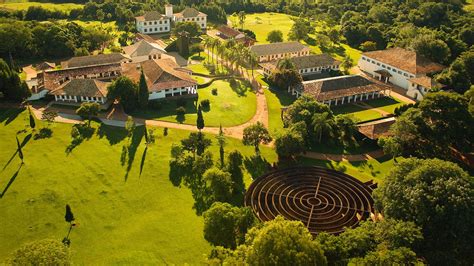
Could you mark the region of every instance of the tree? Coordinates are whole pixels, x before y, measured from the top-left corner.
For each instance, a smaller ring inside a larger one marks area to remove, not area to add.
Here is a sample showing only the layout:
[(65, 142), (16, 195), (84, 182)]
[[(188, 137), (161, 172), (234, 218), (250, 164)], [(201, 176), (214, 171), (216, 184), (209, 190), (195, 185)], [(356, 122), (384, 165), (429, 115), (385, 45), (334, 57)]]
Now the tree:
[(441, 63), (445, 63), (448, 59), (450, 55), (450, 50), (447, 44), (432, 34), (428, 35), (422, 35), (418, 36), (414, 39), (412, 43), (412, 47), (417, 53), (417, 54), (429, 59), (433, 60), (435, 62)]
[(70, 224), (69, 228), (68, 233), (64, 238), (62, 241), (63, 244), (69, 246), (71, 242), (69, 238), (70, 233), (72, 229), (75, 225), (74, 220), (75, 222), (75, 219), (71, 209), (69, 205), (67, 204), (66, 203), (65, 221)]
[(243, 140), (242, 140), (244, 145), (253, 146), (254, 146), (256, 154), (258, 155), (260, 153), (259, 146), (261, 143), (266, 144), (270, 143), (272, 141), (272, 137), (270, 135), (268, 131), (261, 122), (258, 121), (258, 122), (245, 128), (243, 132)]
[(42, 120), (46, 120), (48, 126), (52, 123), (54, 123), (55, 119), (58, 115), (58, 113), (57, 111), (45, 110), (42, 114)]
[(208, 207), (214, 202), (218, 201), (222, 202), (226, 202), (230, 201), (232, 196), (233, 190), (233, 183), (230, 174), (218, 168), (214, 167), (209, 169), (204, 173), (203, 178), (206, 184), (206, 188), (207, 194), (206, 192)]
[(350, 69), (354, 66), (354, 63), (352, 59), (347, 55), (344, 58), (343, 63), (342, 61), (341, 66), (345, 71), (347, 73), (349, 73)]
[(282, 31), (278, 30), (273, 30), (268, 33), (266, 40), (271, 43), (283, 42), (283, 35)]
[(286, 90), (289, 87), (294, 86), (302, 82), (302, 78), (299, 72), (290, 58), (285, 58), (278, 61), (277, 68), (269, 77), (270, 81), (278, 87)]
[(337, 129), (337, 132), (341, 141), (345, 144), (349, 145), (354, 143), (355, 141), (354, 134), (358, 131), (357, 124), (354, 117), (351, 115), (338, 115), (334, 117), (334, 122)]
[(228, 154), (227, 160), (226, 171), (230, 173), (232, 182), (233, 182), (234, 188), (233, 186), (234, 195), (241, 197), (244, 195), (245, 191), (245, 184), (244, 184), (242, 167), (243, 161), (243, 157), (242, 155), (239, 151), (235, 150)]
[(375, 197), (376, 205), (381, 208), (387, 217), (413, 222), (421, 227), (425, 240), (421, 246), (420, 253), (427, 258), (429, 263), (456, 264), (468, 263), (474, 259), (470, 246), (474, 239), (474, 211), (472, 207), (474, 203), (474, 178), (455, 164), (437, 159), (424, 159), (410, 158), (402, 161), (392, 169), (385, 179), (383, 184), (375, 191)]
[(28, 106), (29, 118), (29, 124), (31, 129), (34, 129), (36, 125), (35, 120), (31, 112), (31, 110), (30, 106)]
[(244, 11), (240, 11), (238, 14), (238, 18), (240, 27), (241, 29), (245, 28), (243, 27), (245, 22), (246, 17), (246, 13)]
[(220, 166), (222, 169), (225, 165), (224, 160), (224, 147), (226, 143), (225, 135), (224, 135), (221, 124), (219, 128), (219, 133), (216, 137), (217, 141), (219, 145), (220, 162)]
[(334, 265), (345, 265), (354, 260), (371, 260), (374, 255), (380, 256), (381, 260), (387, 260), (387, 256), (398, 262), (397, 255), (402, 248), (403, 253), (411, 256), (402, 256), (402, 260), (409, 264), (417, 262), (416, 255), (412, 250), (420, 244), (423, 239), (421, 229), (412, 222), (407, 222), (391, 219), (384, 219), (376, 222), (370, 220), (361, 222), (359, 226), (354, 228), (348, 228), (342, 233), (337, 236), (322, 232), (315, 239), (320, 243), (329, 264)]
[(265, 222), (262, 227), (255, 227), (249, 230), (246, 236), (246, 244), (240, 245), (235, 253), (238, 260), (241, 260), (251, 265), (326, 265), (326, 259), (320, 246), (316, 241), (313, 241), (312, 237), (307, 228), (300, 221), (289, 221), (280, 216), (271, 221)]
[(137, 98), (137, 85), (131, 80), (125, 76), (121, 76), (112, 82), (112, 83), (108, 88), (107, 99), (117, 100), (121, 103), (127, 113), (128, 112), (133, 111), (137, 106), (138, 101)]
[(198, 106), (197, 115), (197, 119), (196, 124), (197, 128), (201, 134), (201, 130), (204, 128), (205, 124), (202, 112), (201, 105)]
[(31, 96), (31, 92), (25, 82), (21, 81), (21, 80), (17, 72), (10, 68), (6, 62), (2, 59), (0, 59), (0, 93), (3, 93), (6, 99), (14, 101), (22, 101)]
[(177, 36), (181, 35), (183, 33), (188, 33), (186, 34), (188, 38), (193, 38), (198, 36), (201, 34), (201, 30), (198, 24), (194, 22), (177, 22), (172, 31), (174, 35)]
[(313, 116), (312, 121), (312, 125), (315, 133), (319, 136), (318, 139), (319, 143), (321, 143), (323, 135), (328, 136), (333, 136), (335, 127), (334, 120), (331, 113), (325, 112), (321, 113), (318, 113)]
[(289, 158), (293, 156), (297, 155), (305, 150), (304, 141), (303, 137), (298, 132), (291, 130), (287, 130), (275, 139), (275, 147), (279, 158)]
[(234, 249), (240, 244), (244, 242), (245, 235), (250, 228), (255, 224), (256, 220), (250, 208), (246, 207), (235, 207), (228, 203), (216, 202), (203, 214), (204, 220), (204, 238), (215, 246), (221, 246)]
[(364, 51), (373, 51), (377, 50), (377, 44), (375, 42), (371, 41), (366, 41), (361, 44), (360, 49)]
[(181, 144), (183, 147), (183, 149), (192, 153), (195, 155), (201, 155), (211, 144), (211, 140), (205, 137), (204, 135), (197, 132), (193, 132), (191, 133), (190, 133), (189, 137), (181, 140)]
[(146, 79), (142, 68), (141, 72), (139, 84), (138, 89), (138, 104), (140, 107), (140, 108), (144, 109), (146, 108), (148, 104), (149, 96), (148, 86), (146, 82)]
[(14, 252), (7, 261), (7, 264), (12, 265), (71, 265), (71, 262), (69, 250), (65, 245), (60, 242), (56, 240), (48, 239), (40, 240), (26, 244)]
[(127, 119), (127, 121), (125, 123), (125, 130), (126, 128), (128, 138), (132, 138), (131, 137), (136, 128), (136, 124), (132, 116), (128, 116)]
[(80, 106), (76, 111), (76, 114), (80, 116), (84, 119), (87, 119), (88, 121), (88, 125), (89, 127), (92, 119), (92, 118), (98, 116), (100, 108), (100, 106), (98, 103), (94, 103), (83, 102)]
[(288, 40), (298, 41), (307, 39), (309, 33), (314, 33), (314, 28), (311, 27), (310, 22), (300, 17), (294, 20), (294, 23), (288, 35)]

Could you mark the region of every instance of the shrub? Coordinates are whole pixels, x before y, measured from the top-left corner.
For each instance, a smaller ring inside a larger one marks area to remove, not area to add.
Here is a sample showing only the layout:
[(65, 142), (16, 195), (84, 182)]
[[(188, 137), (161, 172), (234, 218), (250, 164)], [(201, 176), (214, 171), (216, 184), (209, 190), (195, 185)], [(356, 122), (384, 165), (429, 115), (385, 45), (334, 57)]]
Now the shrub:
[(153, 101), (149, 101), (148, 106), (148, 107), (152, 109), (159, 110), (162, 108), (162, 102), (160, 101), (155, 100)]
[(176, 102), (176, 106), (179, 107), (185, 107), (186, 105), (186, 100), (181, 98), (182, 99), (177, 99)]
[(217, 95), (218, 93), (218, 89), (217, 88), (213, 88), (211, 91), (212, 95)]
[(205, 99), (200, 102), (202, 103), (200, 103), (203, 109), (209, 109), (210, 105), (210, 103), (209, 99)]
[(176, 114), (179, 115), (184, 115), (186, 112), (186, 108), (182, 106), (181, 106), (177, 108), (176, 109)]

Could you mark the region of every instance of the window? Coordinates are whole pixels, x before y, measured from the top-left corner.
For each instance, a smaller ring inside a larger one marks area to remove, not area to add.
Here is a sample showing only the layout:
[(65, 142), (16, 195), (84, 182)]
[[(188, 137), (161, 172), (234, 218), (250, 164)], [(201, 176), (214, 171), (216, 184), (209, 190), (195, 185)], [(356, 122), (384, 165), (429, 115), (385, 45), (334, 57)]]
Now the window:
[(407, 77), (408, 77), (408, 74), (407, 73), (403, 73), (404, 76)]
[(166, 32), (168, 29), (168, 27), (163, 28), (165, 29)]
[(382, 64), (382, 68), (386, 68), (386, 65)]
[(387, 68), (388, 70), (392, 70), (392, 68), (388, 66)]
[(161, 30), (159, 31), (162, 31), (162, 27), (158, 28)]
[(147, 29), (144, 29), (144, 32), (147, 32)]
[(398, 74), (402, 74), (402, 71), (398, 70)]
[(380, 63), (375, 63), (379, 66), (380, 66)]
[[(157, 25), (157, 21), (154, 21), (154, 25)], [(160, 22), (161, 24), (161, 21)]]
[[(158, 31), (158, 28), (155, 28), (155, 31)], [(161, 31), (161, 28), (160, 29)]]

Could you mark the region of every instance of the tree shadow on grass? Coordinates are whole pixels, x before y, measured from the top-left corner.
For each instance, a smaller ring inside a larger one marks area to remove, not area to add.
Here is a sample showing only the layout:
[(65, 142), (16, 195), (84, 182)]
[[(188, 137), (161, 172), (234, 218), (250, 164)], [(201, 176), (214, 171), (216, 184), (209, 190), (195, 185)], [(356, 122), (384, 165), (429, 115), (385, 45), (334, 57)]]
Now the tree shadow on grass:
[(13, 175), (10, 179), (8, 183), (0, 195), (0, 199), (3, 198), (3, 197), (12, 184), (15, 180), (19, 173), (23, 165), (23, 163), (21, 163), (18, 169)]
[[(18, 153), (18, 149), (17, 148), (11, 157), (7, 162), (2, 169), (2, 171), (6, 169), (6, 168), (13, 160), (17, 154)], [(32, 133), (30, 133), (24, 138), (20, 145), (22, 148), (28, 143), (32, 136)]]
[(237, 93), (238, 96), (244, 97), (248, 91), (251, 85), (246, 82), (236, 79), (229, 79), (228, 81), (230, 86), (233, 91)]
[(244, 161), (244, 165), (247, 170), (252, 177), (254, 179), (255, 179), (263, 175), (273, 168), (272, 167), (270, 163), (264, 158), (258, 155), (254, 155), (249, 157), (245, 157)]
[(183, 177), (183, 172), (179, 165), (179, 164), (176, 163), (176, 161), (171, 161), (170, 164), (169, 179), (173, 185), (177, 187), (181, 187), (181, 185)]
[(94, 134), (95, 130), (95, 128), (91, 127), (86, 124), (75, 124), (71, 129), (71, 134), (72, 140), (70, 144), (66, 147), (66, 154), (68, 155), (78, 146), (85, 140), (89, 140)]
[(148, 147), (149, 146), (145, 147), (144, 152), (143, 152), (140, 164), (140, 168), (139, 177), (141, 177), (143, 170), (146, 157)]
[(125, 182), (128, 180), (128, 176), (135, 158), (136, 152), (141, 141), (144, 135), (144, 126), (139, 126), (141, 127), (136, 127), (132, 134), (131, 138), (129, 139), (129, 143), (124, 145), (122, 150), (121, 161), (122, 165), (126, 165), (126, 173), (124, 178)]
[(105, 137), (108, 141), (110, 145), (114, 145), (122, 141), (123, 140), (127, 137), (127, 131), (123, 128), (105, 125), (106, 124), (101, 123), (96, 134), (101, 138)]
[(39, 132), (35, 134), (33, 138), (34, 140), (38, 140), (42, 139), (51, 138), (52, 136), (53, 131), (49, 128), (42, 128), (38, 131)]
[(21, 114), (25, 109), (26, 108), (10, 108), (2, 112), (0, 112), (0, 123), (6, 122), (5, 123), (5, 125), (7, 125), (16, 119), (20, 113)]

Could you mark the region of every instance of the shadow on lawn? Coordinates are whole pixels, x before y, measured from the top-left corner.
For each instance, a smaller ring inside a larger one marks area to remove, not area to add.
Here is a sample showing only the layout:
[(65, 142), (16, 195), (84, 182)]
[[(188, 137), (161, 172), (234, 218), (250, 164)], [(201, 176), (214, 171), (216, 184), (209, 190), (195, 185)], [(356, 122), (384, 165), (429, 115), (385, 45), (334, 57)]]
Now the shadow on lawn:
[(122, 166), (126, 166), (126, 171), (124, 179), (126, 183), (127, 179), (128, 181), (128, 176), (135, 158), (136, 152), (141, 141), (144, 135), (145, 126), (141, 126), (140, 127), (136, 127), (127, 143), (122, 147), (121, 162)]
[(124, 128), (120, 128), (106, 125), (102, 123), (101, 123), (96, 134), (101, 138), (105, 137), (108, 141), (110, 145), (114, 145), (117, 144), (123, 140), (127, 137), (127, 132)]
[[(27, 143), (28, 143), (32, 136), (32, 133), (30, 133), (24, 138), (20, 145), (22, 149)], [(9, 164), (10, 164), (17, 154), (18, 153), (18, 149), (17, 148), (11, 157), (7, 162), (2, 169), (3, 172)]]
[(0, 112), (0, 123), (6, 122), (5, 123), (5, 125), (7, 125), (16, 119), (20, 113), (21, 114), (25, 109), (26, 108), (10, 108)]
[(8, 183), (0, 195), (0, 199), (3, 198), (3, 197), (9, 188), (15, 180), (24, 164), (22, 163), (21, 163), (18, 169), (13, 175), (10, 179)]
[(244, 159), (244, 165), (248, 172), (252, 177), (254, 179), (255, 179), (261, 176), (271, 170), (272, 168), (271, 164), (264, 158), (258, 155), (252, 155), (254, 156), (246, 157)]
[(247, 92), (250, 90), (251, 90), (251, 86), (248, 82), (239, 80), (237, 79), (230, 79), (226, 81), (228, 81), (231, 88), (237, 95), (241, 97), (245, 97)]
[(72, 140), (70, 144), (66, 147), (66, 154), (68, 155), (78, 146), (85, 140), (87, 140), (91, 138), (94, 134), (95, 130), (96, 129), (86, 124), (75, 124), (71, 129), (71, 134)]

